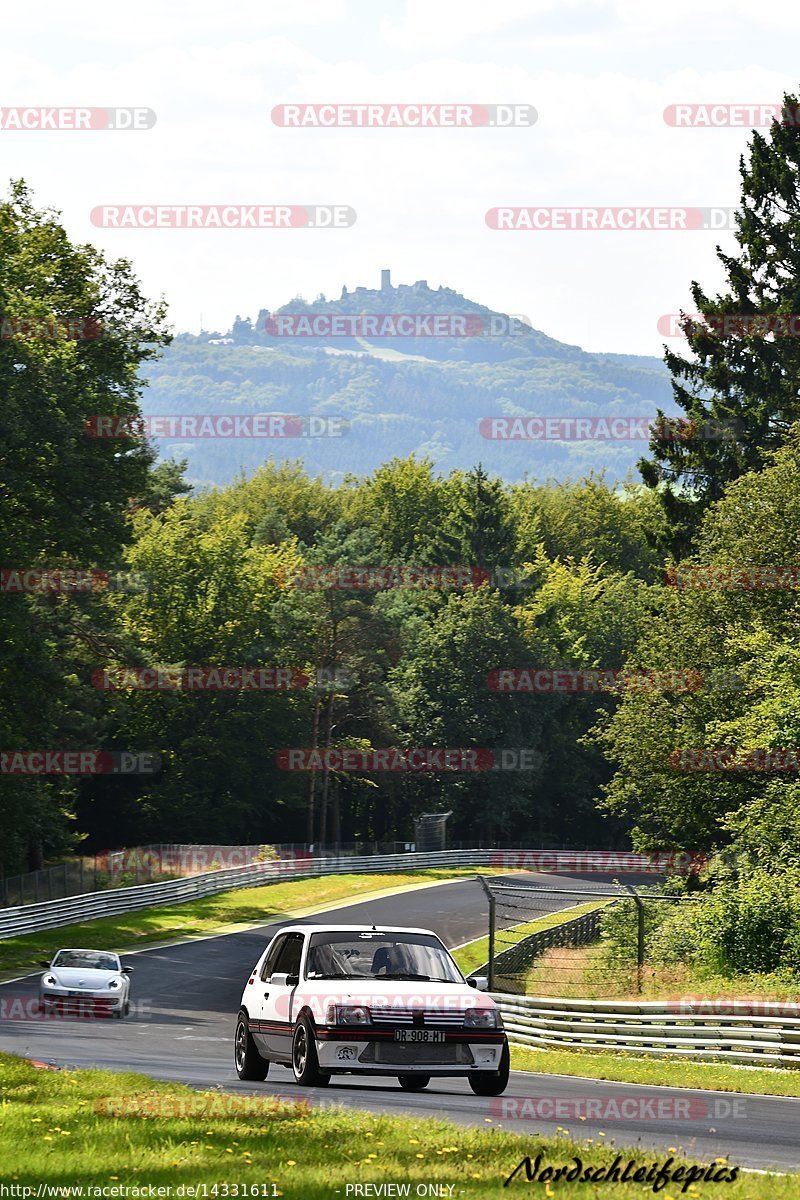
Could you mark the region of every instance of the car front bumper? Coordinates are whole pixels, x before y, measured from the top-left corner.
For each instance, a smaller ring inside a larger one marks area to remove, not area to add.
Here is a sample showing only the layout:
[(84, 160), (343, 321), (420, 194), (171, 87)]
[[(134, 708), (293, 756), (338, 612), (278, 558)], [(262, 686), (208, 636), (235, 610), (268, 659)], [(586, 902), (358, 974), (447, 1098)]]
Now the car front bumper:
[(466, 1075), (481, 1071), (498, 1071), (506, 1038), (502, 1030), (446, 1032), (444, 1041), (431, 1043), (395, 1041), (394, 1031), (355, 1030), (338, 1028), (316, 1030), (316, 1046), (320, 1069), (326, 1070), (377, 1074)]
[(61, 1015), (113, 1013), (122, 1009), (126, 999), (124, 992), (92, 991), (88, 989), (79, 992), (58, 988), (49, 988), (40, 992), (40, 1007), (43, 1013)]

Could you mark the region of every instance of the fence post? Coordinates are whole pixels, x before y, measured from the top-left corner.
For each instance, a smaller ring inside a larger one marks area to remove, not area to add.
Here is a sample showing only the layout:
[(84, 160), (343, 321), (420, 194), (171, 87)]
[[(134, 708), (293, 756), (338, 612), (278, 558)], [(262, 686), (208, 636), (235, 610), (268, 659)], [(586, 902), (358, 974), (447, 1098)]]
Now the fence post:
[(490, 888), (482, 876), (477, 877), (487, 896), (489, 904), (489, 931), (488, 954), (488, 990), (493, 992), (494, 984), (495, 931), (496, 915), (496, 900)]
[(624, 885), (635, 901), (637, 909), (637, 994), (641, 994), (643, 983), (643, 972), (645, 952), (645, 924), (644, 905), (641, 898), (630, 885)]

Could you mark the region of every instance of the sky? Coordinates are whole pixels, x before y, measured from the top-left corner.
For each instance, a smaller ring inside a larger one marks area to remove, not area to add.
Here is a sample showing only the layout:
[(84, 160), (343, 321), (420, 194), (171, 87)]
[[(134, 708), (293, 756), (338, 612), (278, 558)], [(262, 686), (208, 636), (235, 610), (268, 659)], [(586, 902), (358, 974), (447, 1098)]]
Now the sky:
[[(338, 296), (343, 285), (376, 287), (386, 266), (394, 281), (448, 286), (496, 310), (521, 315), (550, 336), (589, 350), (661, 355), (660, 317), (691, 308), (691, 279), (713, 292), (722, 282), (714, 246), (735, 250), (733, 232), (702, 229), (497, 230), (486, 225), (486, 211), (498, 207), (733, 207), (738, 201), (738, 168), (752, 131), (747, 127), (684, 128), (667, 125), (663, 113), (670, 104), (779, 104), (785, 91), (797, 93), (800, 7), (794, 0), (755, 4), (748, 0), (503, 0), (294, 0), (288, 5), (177, 0), (80, 8), (41, 0), (4, 10), (0, 66), (3, 108), (53, 106), (134, 107), (154, 110), (157, 122), (147, 130), (0, 129), (3, 178), (26, 178), (39, 205), (58, 208), (71, 237), (132, 261), (148, 295), (166, 297), (175, 331), (225, 330), (237, 314), (252, 317), (299, 297)], [(537, 123), (507, 128), (293, 128), (277, 125), (271, 116), (276, 104), (390, 103), (533, 105)], [(355, 223), (343, 228), (237, 229), (104, 228), (92, 223), (92, 211), (107, 205), (347, 205), (356, 211)]]

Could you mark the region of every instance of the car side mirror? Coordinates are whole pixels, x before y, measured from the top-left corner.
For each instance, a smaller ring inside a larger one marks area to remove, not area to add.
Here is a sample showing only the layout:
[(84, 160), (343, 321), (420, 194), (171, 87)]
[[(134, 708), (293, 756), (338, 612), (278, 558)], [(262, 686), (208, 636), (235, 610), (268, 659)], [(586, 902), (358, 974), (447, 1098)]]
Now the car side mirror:
[(121, 969), (121, 973), (127, 974), (131, 974), (134, 970), (134, 968), (130, 966), (123, 966)]
[(49, 961), (44, 960), (40, 960), (40, 966), (47, 968), (51, 965)]
[(295, 974), (279, 973), (273, 973), (269, 981), (271, 985), (278, 986), (294, 986), (299, 983), (299, 975)]
[(488, 977), (482, 976), (472, 976), (467, 981), (468, 984), (477, 990), (482, 991), (488, 991)]

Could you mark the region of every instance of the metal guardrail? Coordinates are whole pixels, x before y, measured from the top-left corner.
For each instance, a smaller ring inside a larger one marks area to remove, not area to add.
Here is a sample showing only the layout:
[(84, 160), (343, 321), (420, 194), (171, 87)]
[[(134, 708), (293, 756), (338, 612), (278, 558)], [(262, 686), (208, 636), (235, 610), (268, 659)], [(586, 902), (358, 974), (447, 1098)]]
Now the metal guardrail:
[[(279, 879), (300, 879), (332, 874), (393, 872), (452, 866), (478, 867), (488, 865), (512, 869), (536, 869), (532, 864), (539, 861), (541, 870), (598, 871), (657, 871), (661, 865), (659, 857), (640, 854), (590, 851), (581, 852), (479, 850), (475, 849), (351, 857), (324, 856), (305, 861), (279, 860), (208, 872), (180, 879), (91, 893), (50, 901), (0, 909), (0, 939), (149, 907), (184, 902), (229, 890), (256, 886)], [(524, 855), (528, 865), (524, 868), (517, 867), (520, 855)]]
[[(640, 1001), (565, 999), (492, 993), (500, 1008), (510, 1042), (539, 1049), (570, 1049), (623, 1052), (639, 1055), (686, 1058), (702, 1061), (717, 1060), (760, 1065), (800, 1068), (800, 1020), (797, 1015), (786, 1016), (786, 1005), (779, 1002), (711, 1001), (699, 1006), (707, 1011), (690, 1011), (698, 1002), (684, 1001)], [(712, 1005), (722, 1011), (707, 1012)]]

